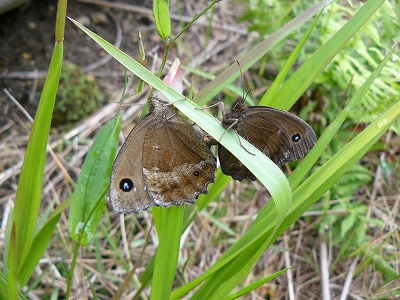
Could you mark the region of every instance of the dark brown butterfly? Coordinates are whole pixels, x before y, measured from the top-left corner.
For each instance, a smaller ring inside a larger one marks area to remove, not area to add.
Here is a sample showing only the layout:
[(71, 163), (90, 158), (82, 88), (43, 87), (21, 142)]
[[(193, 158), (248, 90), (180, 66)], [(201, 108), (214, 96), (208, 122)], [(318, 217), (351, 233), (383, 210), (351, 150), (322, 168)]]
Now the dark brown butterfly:
[(121, 213), (131, 213), (146, 209), (151, 206), (159, 206), (168, 207), (172, 205), (179, 205), (185, 202), (194, 203), (200, 194), (207, 194), (207, 185), (214, 182), (216, 167), (216, 160), (209, 147), (204, 140), (204, 134), (195, 124), (188, 121), (184, 116), (180, 115), (175, 107), (168, 103), (157, 98), (151, 98), (150, 102), (149, 113), (133, 128), (119, 152), (115, 160), (111, 175), (109, 195), (112, 206), (115, 211)]
[[(312, 128), (304, 121), (298, 117), (288, 112), (273, 108), (264, 106), (246, 106), (244, 102), (243, 98), (238, 98), (233, 104), (231, 109), (223, 116), (222, 123), (225, 128), (233, 129), (237, 134), (245, 139), (252, 144), (272, 160), (276, 165), (281, 166), (285, 163), (299, 159), (305, 156), (312, 148), (316, 142), (316, 135)], [(241, 181), (244, 179), (256, 180), (256, 177), (229, 151), (219, 143), (218, 154), (223, 174), (228, 175), (237, 180)]]

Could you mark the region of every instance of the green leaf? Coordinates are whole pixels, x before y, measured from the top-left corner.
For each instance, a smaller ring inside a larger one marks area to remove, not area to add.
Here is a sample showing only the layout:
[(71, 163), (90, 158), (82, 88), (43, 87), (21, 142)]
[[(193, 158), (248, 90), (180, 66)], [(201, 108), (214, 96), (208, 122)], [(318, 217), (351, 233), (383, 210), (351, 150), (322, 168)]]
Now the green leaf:
[(289, 267), (275, 273), (253, 283), (244, 288), (238, 292), (227, 297), (224, 299), (227, 300), (236, 299), (249, 293), (255, 290), (264, 284), (268, 282), (285, 272), (291, 268), (292, 267)]
[(154, 218), (155, 227), (156, 227), (159, 239), (159, 245), (157, 251), (154, 268), (154, 273), (152, 282), (151, 297), (153, 299), (168, 299), (171, 292), (172, 287), (176, 272), (180, 241), (182, 230), (184, 205), (178, 207), (172, 206), (167, 209), (160, 207), (155, 207), (152, 209)]
[(74, 193), (72, 199), (69, 221), (69, 231), (73, 240), (82, 245), (86, 245), (94, 238), (94, 234), (103, 212), (109, 185), (110, 176), (118, 145), (118, 138), (120, 130), (121, 120), (120, 112), (117, 117), (110, 120), (104, 127), (95, 140), (89, 151), (84, 164)]
[(171, 32), (171, 27), (169, 11), (168, 4), (163, 0), (154, 0), (153, 5), (153, 9), (155, 20), (155, 22), (158, 33), (162, 40), (166, 41)]
[[(0, 273), (0, 299), (12, 299), (8, 294), (7, 290), (9, 285), (7, 282), (7, 280), (3, 273)], [(18, 294), (18, 298), (16, 299), (26, 300), (26, 299), (22, 293), (20, 291)]]
[(349, 230), (353, 228), (356, 225), (357, 221), (357, 220), (354, 215), (350, 214), (346, 216), (341, 223), (341, 233), (340, 233), (342, 238), (348, 235)]
[(390, 280), (398, 280), (400, 279), (400, 275), (396, 269), (394, 269), (392, 265), (385, 261), (380, 254), (375, 254), (373, 257), (374, 268), (376, 271), (380, 271), (385, 277), (389, 277)]
[[(11, 244), (9, 250), (9, 269), (13, 271), (9, 273), (8, 281), (10, 286), (9, 291), (11, 287), (21, 275), (14, 270), (19, 270), (22, 264), (29, 255), (32, 248), (32, 244), (41, 202), (44, 170), (46, 159), (48, 138), (53, 109), (61, 70), (63, 54), (63, 44), (61, 43), (55, 46), (48, 74), (39, 104), (31, 132), (18, 185), (13, 213), (13, 218), (11, 224), (13, 232), (11, 234)], [(10, 276), (17, 276), (11, 280)], [(17, 260), (13, 260), (12, 257), (17, 257)]]
[(20, 267), (19, 274), (21, 274), (19, 278), (19, 282), (21, 286), (24, 286), (28, 281), (34, 271), (45, 251), (48, 246), (62, 212), (69, 207), (71, 200), (67, 199), (60, 204), (49, 217), (46, 222), (39, 231), (36, 235), (33, 241), (32, 246), (32, 250), (27, 258)]
[(281, 69), (271, 85), (259, 101), (259, 105), (269, 105), (273, 100), (280, 88), (290, 70), (293, 66), (301, 52), (309, 37), (312, 31), (316, 25), (321, 15), (322, 10), (315, 19), (295, 48)]

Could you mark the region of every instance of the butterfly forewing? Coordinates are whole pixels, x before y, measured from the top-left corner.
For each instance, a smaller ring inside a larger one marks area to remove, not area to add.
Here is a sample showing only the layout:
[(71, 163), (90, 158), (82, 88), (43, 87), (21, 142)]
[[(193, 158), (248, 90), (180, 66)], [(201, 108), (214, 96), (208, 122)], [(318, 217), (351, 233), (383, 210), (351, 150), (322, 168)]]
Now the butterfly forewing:
[(147, 114), (134, 128), (130, 133), (120, 150), (114, 162), (110, 182), (110, 186), (109, 195), (112, 206), (115, 211), (121, 213), (128, 213), (137, 212), (140, 210), (144, 210), (151, 206), (156, 205), (149, 196), (144, 181), (142, 173), (143, 165), (143, 143), (146, 133), (152, 122), (151, 117)]

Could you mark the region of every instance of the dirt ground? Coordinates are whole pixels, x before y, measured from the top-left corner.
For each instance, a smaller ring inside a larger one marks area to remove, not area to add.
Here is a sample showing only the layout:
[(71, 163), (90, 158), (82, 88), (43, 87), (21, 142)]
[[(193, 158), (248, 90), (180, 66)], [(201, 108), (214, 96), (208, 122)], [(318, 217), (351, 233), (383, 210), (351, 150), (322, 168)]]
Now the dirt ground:
[[(51, 0), (35, 0), (23, 6), (8, 12), (1, 16), (0, 31), (0, 84), (2, 88), (6, 88), (30, 113), (34, 114), (38, 100), (33, 90), (40, 90), (51, 58), (54, 42), (55, 17), (57, 1)], [(142, 32), (145, 45), (155, 45), (148, 33), (154, 33), (154, 27), (148, 14), (137, 14), (120, 9), (111, 10), (98, 5), (82, 3), (74, 0), (68, 2), (68, 16), (83, 23), (91, 30), (110, 42), (115, 43), (117, 35), (117, 25), (123, 36), (119, 44), (122, 50), (137, 59), (138, 31)], [(90, 71), (105, 94), (109, 95), (114, 86), (118, 88), (118, 83), (122, 82), (124, 68), (112, 58), (106, 64), (91, 66), (107, 54), (71, 22), (66, 22), (64, 58), (66, 62), (72, 62)], [(1, 106), (1, 124), (5, 122), (4, 116), (14, 109), (2, 92), (0, 96)], [(151, 10), (151, 1), (129, 1), (133, 4)], [(38, 82), (31, 80), (36, 77), (40, 78)]]

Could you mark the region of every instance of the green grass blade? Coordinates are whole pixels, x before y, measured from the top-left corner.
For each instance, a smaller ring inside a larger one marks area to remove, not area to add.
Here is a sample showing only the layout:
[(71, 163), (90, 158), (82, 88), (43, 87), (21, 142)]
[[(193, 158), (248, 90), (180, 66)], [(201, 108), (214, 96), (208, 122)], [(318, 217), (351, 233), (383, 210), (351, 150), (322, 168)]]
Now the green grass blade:
[(273, 274), (255, 282), (249, 285), (238, 292), (229, 296), (225, 298), (225, 300), (229, 300), (236, 299), (249, 293), (255, 290), (264, 284), (279, 276), (280, 275), (290, 269), (291, 268), (286, 268)]
[(147, 266), (140, 279), (140, 284), (141, 282), (142, 286), (146, 286), (151, 282), (154, 270), (155, 258), (157, 256), (153, 256)]
[(258, 104), (261, 105), (268, 105), (271, 103), (283, 82), (289, 72), (296, 61), (300, 53), (307, 41), (312, 31), (315, 27), (321, 15), (322, 10), (315, 19), (295, 48), (288, 58), (276, 77), (271, 85), (261, 98)]
[(20, 269), (20, 273), (19, 282), (21, 286), (25, 285), (34, 271), (40, 259), (43, 255), (50, 241), (62, 212), (69, 207), (71, 200), (67, 199), (60, 204), (49, 217), (46, 222), (36, 235), (33, 241), (32, 245), (32, 249), (29, 255), (22, 265)]
[[(63, 54), (63, 44), (56, 44), (54, 51), (48, 74), (33, 125), (22, 168), (16, 196), (12, 223), (16, 232), (16, 249), (10, 249), (10, 255), (16, 255), (18, 258), (17, 270), (29, 254), (31, 248), (37, 221), (41, 200), (44, 170), (46, 159), (48, 137), (54, 104), (61, 70)], [(16, 251), (16, 253), (11, 253), (11, 251)], [(19, 276), (20, 274), (14, 274)]]
[(117, 117), (110, 120), (104, 127), (95, 140), (89, 151), (81, 171), (75, 191), (72, 197), (72, 200), (69, 221), (69, 228), (70, 234), (73, 240), (82, 245), (87, 245), (94, 237), (96, 227), (100, 221), (103, 212), (109, 185), (110, 176), (118, 145), (118, 140), (122, 118), (120, 112)]
[(15, 223), (12, 223), (13, 226), (12, 226), (10, 238), (9, 254), (8, 259), (8, 284), (7, 288), (8, 296), (9, 299), (17, 299), (18, 287), (18, 283), (17, 281), (18, 277), (17, 270), (18, 266), (17, 255), (16, 236)]
[[(8, 295), (8, 286), (9, 286), (7, 282), (6, 275), (5, 277), (3, 273), (0, 273), (0, 299), (11, 299)], [(18, 292), (18, 298), (16, 299), (26, 300), (26, 299), (22, 293), (20, 292)]]
[(344, 46), (356, 33), (375, 12), (382, 4), (385, 0), (370, 0), (364, 4), (354, 16), (324, 44), (289, 78), (269, 104), (274, 107), (278, 107), (285, 110), (288, 110), (322, 72), (328, 64)]
[(153, 276), (151, 294), (151, 299), (168, 299), (170, 295), (176, 272), (183, 221), (184, 206), (177, 207), (173, 206), (167, 209), (159, 207), (153, 208), (154, 221), (157, 231), (159, 239), (159, 245), (157, 251), (154, 268), (154, 272)]
[(56, 41), (49, 69), (32, 128), (19, 180), (11, 224), (12, 227), (8, 257), (8, 264), (9, 268), (8, 279), (8, 291), (10, 299), (14, 299), (17, 291), (23, 287), (17, 280), (22, 277), (21, 270), (21, 266), (29, 255), (32, 246), (41, 200), (43, 182), (44, 168), (46, 160), (47, 144), (54, 105), (62, 66), (63, 56), (63, 41), (65, 24), (66, 8), (66, 1), (60, 0), (57, 12), (56, 35)]

